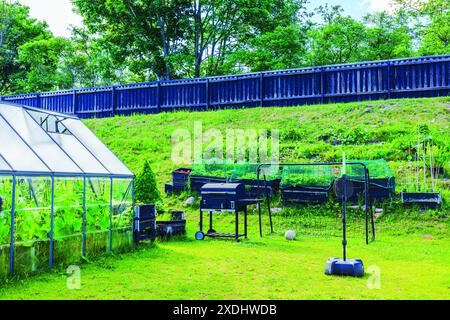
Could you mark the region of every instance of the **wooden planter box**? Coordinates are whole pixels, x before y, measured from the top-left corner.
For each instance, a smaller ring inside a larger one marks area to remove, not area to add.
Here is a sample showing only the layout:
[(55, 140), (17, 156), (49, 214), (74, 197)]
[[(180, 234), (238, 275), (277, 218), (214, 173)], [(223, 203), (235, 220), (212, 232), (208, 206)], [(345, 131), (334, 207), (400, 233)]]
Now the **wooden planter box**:
[(442, 206), (442, 197), (441, 193), (415, 193), (402, 191), (401, 195), (402, 203), (407, 204), (413, 205), (417, 205), (423, 209), (432, 209), (434, 210)]
[(283, 205), (288, 206), (298, 204), (323, 204), (329, 201), (329, 186), (292, 186), (285, 186), (281, 188), (281, 194), (283, 201)]

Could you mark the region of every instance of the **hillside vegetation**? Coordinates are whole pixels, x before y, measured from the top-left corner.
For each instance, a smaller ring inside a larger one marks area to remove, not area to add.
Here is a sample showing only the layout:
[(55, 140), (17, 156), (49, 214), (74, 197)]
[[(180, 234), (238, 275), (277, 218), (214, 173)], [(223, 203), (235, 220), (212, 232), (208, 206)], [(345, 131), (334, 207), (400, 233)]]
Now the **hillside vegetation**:
[(205, 112), (179, 112), (86, 120), (85, 122), (134, 172), (138, 172), (147, 158), (157, 175), (161, 190), (165, 182), (170, 180), (171, 170), (181, 166), (171, 161), (172, 146), (171, 137), (174, 130), (182, 128), (189, 130), (193, 135), (194, 123), (200, 120), (204, 131), (213, 128), (221, 130), (224, 136), (227, 129), (280, 129), (280, 149), (281, 161), (339, 161), (344, 150), (350, 159), (386, 159), (397, 179), (397, 190), (413, 183), (412, 163), (407, 161), (412, 157), (411, 147), (417, 143), (417, 126), (424, 124), (428, 125), (435, 143), (439, 146), (440, 161), (449, 172), (450, 146), (450, 97), (374, 101), (308, 106), (234, 109)]

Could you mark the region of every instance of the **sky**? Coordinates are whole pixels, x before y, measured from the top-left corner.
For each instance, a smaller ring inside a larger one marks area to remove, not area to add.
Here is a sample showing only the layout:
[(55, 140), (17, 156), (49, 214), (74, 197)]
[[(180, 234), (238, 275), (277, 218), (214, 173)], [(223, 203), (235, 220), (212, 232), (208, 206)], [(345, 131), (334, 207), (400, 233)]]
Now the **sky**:
[[(45, 20), (48, 24), (50, 29), (55, 36), (69, 37), (71, 33), (69, 29), (71, 25), (76, 26), (82, 26), (82, 18), (73, 12), (73, 6), (71, 0), (17, 0), (22, 4), (30, 7), (30, 15), (39, 20)], [(387, 10), (388, 11), (392, 10), (390, 4), (390, 0), (310, 0), (308, 7), (312, 10), (320, 5), (327, 3), (330, 5), (335, 5), (340, 4), (344, 9), (346, 13), (357, 19), (361, 18), (368, 13), (371, 12)]]

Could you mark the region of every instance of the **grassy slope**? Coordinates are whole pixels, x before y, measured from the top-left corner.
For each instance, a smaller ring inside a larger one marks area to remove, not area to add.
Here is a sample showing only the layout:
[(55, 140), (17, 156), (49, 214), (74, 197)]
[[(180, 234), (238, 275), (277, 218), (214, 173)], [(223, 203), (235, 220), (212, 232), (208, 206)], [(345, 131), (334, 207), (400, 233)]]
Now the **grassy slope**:
[[(82, 289), (77, 291), (66, 289), (66, 273), (57, 271), (22, 282), (13, 283), (0, 290), (0, 299), (131, 299), (287, 299), (310, 298), (333, 299), (413, 299), (450, 298), (450, 223), (445, 210), (437, 215), (390, 209), (376, 222), (378, 233), (377, 241), (369, 246), (364, 245), (362, 217), (351, 213), (349, 223), (350, 229), (349, 256), (362, 258), (367, 266), (375, 265), (381, 268), (381, 290), (368, 290), (367, 283), (371, 269), (364, 279), (325, 277), (322, 272), (327, 257), (340, 256), (340, 234), (339, 207), (332, 206), (284, 210), (274, 218), (276, 234), (259, 239), (254, 211), (250, 218), (250, 240), (240, 244), (219, 240), (193, 241), (193, 234), (197, 230), (198, 214), (196, 208), (182, 208), (188, 211), (188, 241), (161, 242), (154, 248), (103, 260), (82, 266)], [(337, 160), (343, 148), (351, 157), (367, 159), (386, 157), (400, 181), (405, 167), (403, 145), (414, 138), (417, 123), (428, 123), (436, 137), (445, 144), (449, 144), (450, 98), (435, 98), (302, 107), (232, 110), (203, 113), (177, 113), (92, 120), (85, 121), (115, 153), (134, 171), (138, 171), (144, 159), (151, 161), (159, 179), (160, 186), (170, 179), (170, 170), (179, 166), (170, 161), (171, 148), (170, 139), (172, 131), (178, 128), (193, 129), (193, 121), (202, 121), (204, 128), (279, 128), (282, 136), (281, 148), (282, 156), (286, 161), (297, 159)], [(320, 140), (320, 136), (341, 132), (338, 136), (329, 139), (354, 140), (348, 133), (360, 127), (355, 143), (337, 146)], [(224, 232), (232, 230), (232, 217), (223, 213), (216, 221), (216, 229)], [(295, 229), (300, 236), (294, 243), (283, 240), (283, 229)], [(169, 208), (181, 208), (180, 199), (165, 199)], [(265, 232), (269, 228), (265, 217)], [(363, 142), (372, 141), (368, 146)]]
[[(171, 162), (172, 143), (171, 136), (173, 131), (182, 128), (193, 132), (194, 122), (201, 121), (204, 130), (213, 128), (221, 130), (224, 135), (226, 129), (279, 129), (281, 138), (280, 146), (281, 160), (286, 162), (298, 160), (317, 161), (339, 161), (343, 150), (347, 152), (348, 158), (355, 159), (374, 159), (385, 158), (389, 163), (397, 178), (399, 189), (413, 181), (406, 174), (408, 165), (406, 159), (408, 155), (407, 147), (417, 142), (416, 129), (418, 124), (424, 123), (428, 124), (436, 141), (450, 151), (450, 97), (396, 100), (279, 108), (261, 108), (233, 110), (223, 110), (212, 112), (182, 112), (86, 120), (87, 125), (135, 172), (139, 171), (145, 158), (149, 160), (159, 179), (159, 184), (162, 190), (165, 181), (170, 181), (170, 171), (180, 166)], [(331, 145), (335, 139), (345, 143), (341, 145)]]

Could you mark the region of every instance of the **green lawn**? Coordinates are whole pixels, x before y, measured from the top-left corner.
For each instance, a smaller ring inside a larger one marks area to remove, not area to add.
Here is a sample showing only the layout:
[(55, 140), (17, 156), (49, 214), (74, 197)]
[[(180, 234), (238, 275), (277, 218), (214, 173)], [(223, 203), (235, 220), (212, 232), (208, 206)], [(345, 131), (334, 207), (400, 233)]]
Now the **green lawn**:
[[(195, 241), (192, 236), (196, 229), (197, 215), (192, 211), (189, 215), (189, 229), (187, 239), (178, 239), (168, 242), (159, 242), (152, 247), (143, 248), (135, 252), (119, 256), (106, 258), (81, 266), (81, 290), (69, 290), (66, 285), (67, 275), (62, 271), (41, 275), (24, 281), (12, 283), (0, 290), (0, 299), (312, 299), (450, 299), (450, 229), (448, 220), (431, 221), (426, 217), (377, 221), (378, 236), (376, 241), (367, 246), (364, 242), (362, 219), (350, 216), (349, 257), (362, 258), (368, 271), (364, 278), (331, 277), (324, 275), (323, 270), (328, 257), (341, 256), (339, 219), (325, 217), (316, 217), (316, 226), (304, 227), (308, 217), (275, 217), (275, 234), (259, 238), (256, 227), (256, 215), (250, 217), (250, 239), (239, 243), (226, 240), (213, 240)], [(226, 214), (218, 218), (218, 231), (232, 228), (232, 218)], [(372, 266), (380, 269), (380, 289), (369, 288), (374, 270)], [(289, 242), (283, 238), (283, 231), (290, 227), (300, 234), (296, 241)], [(269, 231), (265, 217), (265, 232)], [(412, 224), (416, 227), (408, 229)]]

